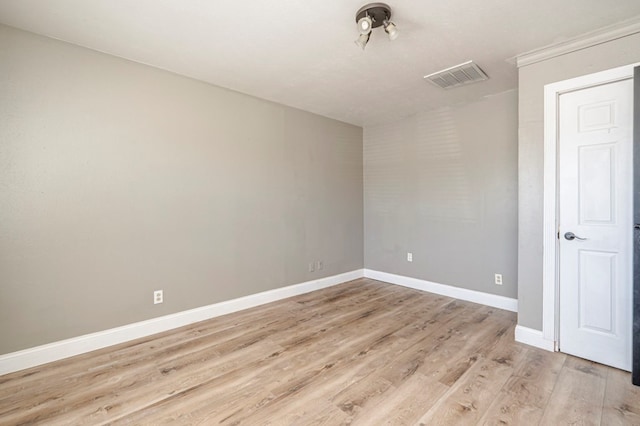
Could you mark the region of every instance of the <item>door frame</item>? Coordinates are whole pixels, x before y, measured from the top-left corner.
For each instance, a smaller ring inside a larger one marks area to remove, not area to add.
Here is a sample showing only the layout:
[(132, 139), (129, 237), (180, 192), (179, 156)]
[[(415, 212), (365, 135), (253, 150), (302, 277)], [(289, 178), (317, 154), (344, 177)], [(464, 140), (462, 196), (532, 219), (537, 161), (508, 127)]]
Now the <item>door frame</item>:
[(558, 166), (558, 114), (559, 98), (561, 94), (628, 79), (633, 79), (634, 69), (639, 63), (635, 63), (591, 74), (549, 84), (544, 86), (544, 171), (543, 194), (543, 316), (542, 333), (546, 348), (555, 351), (559, 350), (559, 274), (558, 266), (559, 261), (558, 216)]

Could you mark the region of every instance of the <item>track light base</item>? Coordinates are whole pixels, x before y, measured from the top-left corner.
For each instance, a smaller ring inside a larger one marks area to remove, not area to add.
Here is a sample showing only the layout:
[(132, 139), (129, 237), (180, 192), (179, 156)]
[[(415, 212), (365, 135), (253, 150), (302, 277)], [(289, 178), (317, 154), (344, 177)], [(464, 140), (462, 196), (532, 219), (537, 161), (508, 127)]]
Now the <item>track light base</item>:
[(384, 21), (389, 21), (391, 17), (391, 8), (387, 4), (383, 3), (370, 3), (360, 8), (356, 14), (355, 21), (358, 22), (362, 17), (368, 16), (373, 20), (372, 28), (376, 28), (382, 26)]

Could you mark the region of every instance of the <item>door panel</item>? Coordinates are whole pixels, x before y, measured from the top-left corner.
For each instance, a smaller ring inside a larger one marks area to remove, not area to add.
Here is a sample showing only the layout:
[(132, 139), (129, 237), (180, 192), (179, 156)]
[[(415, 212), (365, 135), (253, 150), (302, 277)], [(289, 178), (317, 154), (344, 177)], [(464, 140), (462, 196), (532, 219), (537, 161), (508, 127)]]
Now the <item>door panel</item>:
[[(632, 211), (632, 80), (625, 80), (559, 95), (559, 217), (560, 331), (559, 342), (561, 351), (626, 370), (631, 368), (631, 343)], [(568, 232), (574, 233), (576, 238), (565, 236)]]
[(603, 130), (615, 127), (615, 102), (609, 101), (579, 106), (579, 132), (584, 132), (596, 130)]
[(615, 322), (613, 317), (616, 310), (614, 293), (615, 289), (615, 265), (617, 254), (613, 253), (599, 252), (587, 250), (579, 250), (579, 272), (578, 276), (579, 306), (579, 328), (615, 335), (616, 331), (614, 326)]
[(612, 224), (615, 220), (615, 167), (616, 147), (613, 143), (600, 145), (582, 146), (578, 148), (579, 168), (578, 172), (580, 201), (579, 212), (581, 225)]

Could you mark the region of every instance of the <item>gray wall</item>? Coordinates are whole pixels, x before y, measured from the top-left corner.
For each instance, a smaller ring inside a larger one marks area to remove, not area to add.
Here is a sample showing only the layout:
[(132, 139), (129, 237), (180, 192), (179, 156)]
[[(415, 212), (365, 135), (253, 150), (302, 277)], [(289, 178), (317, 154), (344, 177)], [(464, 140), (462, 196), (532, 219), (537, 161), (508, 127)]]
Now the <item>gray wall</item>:
[[(371, 269), (514, 298), (517, 292), (517, 93), (512, 91), (460, 107), (443, 109), (419, 114), (399, 122), (364, 128), (365, 192), (365, 267)], [(504, 285), (494, 285), (494, 273), (503, 273)], [(413, 262), (407, 262), (407, 252), (413, 252)]]
[(519, 308), (518, 321), (520, 325), (538, 330), (542, 330), (542, 274), (543, 252), (543, 197), (544, 85), (640, 61), (640, 33), (626, 37), (520, 68), (519, 73), (519, 177), (518, 260), (518, 288)]
[[(362, 128), (239, 94), (170, 73), (6, 27), (0, 26), (0, 354), (351, 270), (363, 268)], [(307, 263), (323, 259), (325, 267), (321, 272), (307, 273)], [(153, 306), (152, 291), (164, 289), (165, 304)]]

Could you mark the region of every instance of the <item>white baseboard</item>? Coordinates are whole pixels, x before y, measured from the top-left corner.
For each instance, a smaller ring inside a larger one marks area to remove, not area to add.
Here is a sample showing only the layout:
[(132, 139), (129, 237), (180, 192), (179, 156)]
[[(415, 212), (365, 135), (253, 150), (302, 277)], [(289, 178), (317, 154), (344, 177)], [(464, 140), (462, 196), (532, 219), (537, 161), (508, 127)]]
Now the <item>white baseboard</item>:
[(537, 330), (517, 325), (515, 329), (515, 341), (549, 351), (554, 351), (555, 349), (554, 341), (545, 339), (542, 331)]
[(387, 273), (366, 269), (364, 271), (365, 277), (399, 285), (424, 291), (463, 300), (498, 308), (514, 312), (517, 312), (518, 304), (517, 299), (510, 298), (447, 285), (435, 283), (419, 279)]
[[(450, 286), (398, 275), (366, 269), (362, 269), (272, 290), (156, 318), (35, 347), (0, 356), (0, 375), (6, 374), (129, 341), (223, 315), (239, 311), (260, 305), (332, 286), (360, 278), (365, 277), (420, 290), (507, 310), (517, 312), (517, 300), (501, 296)], [(516, 330), (516, 341), (549, 350), (553, 350), (553, 341), (548, 349), (548, 341), (544, 340), (541, 332), (518, 326)]]
[(345, 273), (263, 292), (239, 298), (135, 323), (35, 347), (3, 355), (0, 355), (0, 375), (13, 372), (125, 342), (212, 318), (275, 301), (336, 285), (363, 277), (363, 269)]

